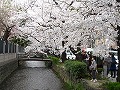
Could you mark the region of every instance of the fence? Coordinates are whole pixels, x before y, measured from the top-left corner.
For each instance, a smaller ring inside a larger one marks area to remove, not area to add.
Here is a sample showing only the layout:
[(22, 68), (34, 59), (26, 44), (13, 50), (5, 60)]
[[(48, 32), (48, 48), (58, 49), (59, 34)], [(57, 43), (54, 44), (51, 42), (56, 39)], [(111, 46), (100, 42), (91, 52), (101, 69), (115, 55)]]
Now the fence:
[(18, 45), (11, 42), (7, 41), (6, 42), (1, 39), (0, 40), (0, 54), (5, 53), (13, 53), (24, 52), (24, 47)]

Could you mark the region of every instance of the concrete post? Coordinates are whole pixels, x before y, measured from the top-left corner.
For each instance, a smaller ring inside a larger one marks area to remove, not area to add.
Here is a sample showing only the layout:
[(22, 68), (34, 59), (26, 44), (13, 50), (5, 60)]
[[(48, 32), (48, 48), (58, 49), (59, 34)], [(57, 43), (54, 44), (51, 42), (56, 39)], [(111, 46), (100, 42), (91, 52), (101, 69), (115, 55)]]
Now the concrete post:
[(11, 51), (9, 50), (10, 48), (10, 42), (8, 40), (8, 53)]
[(3, 47), (3, 55), (5, 52), (5, 44), (6, 44), (4, 40)]

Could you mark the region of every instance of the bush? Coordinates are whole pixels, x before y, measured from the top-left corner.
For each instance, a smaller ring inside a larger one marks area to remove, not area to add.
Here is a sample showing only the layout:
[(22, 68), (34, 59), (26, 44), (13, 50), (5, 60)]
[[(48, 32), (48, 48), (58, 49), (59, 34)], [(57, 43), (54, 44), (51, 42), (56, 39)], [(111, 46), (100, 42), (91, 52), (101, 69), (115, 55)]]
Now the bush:
[(107, 89), (108, 90), (120, 90), (120, 83), (118, 82), (108, 82), (110, 83), (106, 83), (105, 86)]
[(68, 82), (64, 82), (64, 89), (67, 90), (74, 90), (74, 86), (70, 84), (72, 83)]
[(70, 73), (70, 75), (76, 78), (82, 78), (86, 76), (87, 70), (87, 65), (83, 62), (75, 61), (71, 61), (67, 60), (66, 62), (65, 60), (65, 66), (66, 70)]
[(51, 68), (52, 66), (52, 61), (45, 61), (45, 65), (47, 68)]
[(56, 57), (52, 56), (48, 56), (48, 58), (52, 60), (52, 64), (55, 65), (57, 65), (58, 64), (60, 59)]

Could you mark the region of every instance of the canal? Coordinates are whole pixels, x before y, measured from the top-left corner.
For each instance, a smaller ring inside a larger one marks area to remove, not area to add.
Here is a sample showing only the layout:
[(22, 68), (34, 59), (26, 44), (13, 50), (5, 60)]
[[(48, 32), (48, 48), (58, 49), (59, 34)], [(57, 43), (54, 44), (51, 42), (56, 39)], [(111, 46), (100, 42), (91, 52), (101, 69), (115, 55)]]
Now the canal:
[[(29, 67), (23, 68), (18, 67), (9, 77), (5, 80), (4, 81), (0, 86), (0, 90), (63, 90), (63, 86), (60, 80), (54, 73), (51, 69), (45, 67), (41, 67), (41, 66), (45, 66), (44, 65), (36, 63), (36, 66), (34, 61), (34, 64), (33, 62), (31, 63), (29, 62)], [(31, 68), (30, 65), (32, 66)], [(32, 64), (33, 63), (33, 66)]]

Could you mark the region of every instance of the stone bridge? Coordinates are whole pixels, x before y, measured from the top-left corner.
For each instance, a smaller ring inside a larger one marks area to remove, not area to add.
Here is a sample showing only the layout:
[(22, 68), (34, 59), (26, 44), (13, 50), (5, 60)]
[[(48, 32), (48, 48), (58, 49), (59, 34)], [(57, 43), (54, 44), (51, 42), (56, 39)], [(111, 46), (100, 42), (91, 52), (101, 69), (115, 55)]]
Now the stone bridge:
[(52, 61), (50, 59), (36, 58), (20, 58), (19, 60), (18, 58), (18, 63), (19, 67), (47, 67), (48, 68), (52, 66)]

